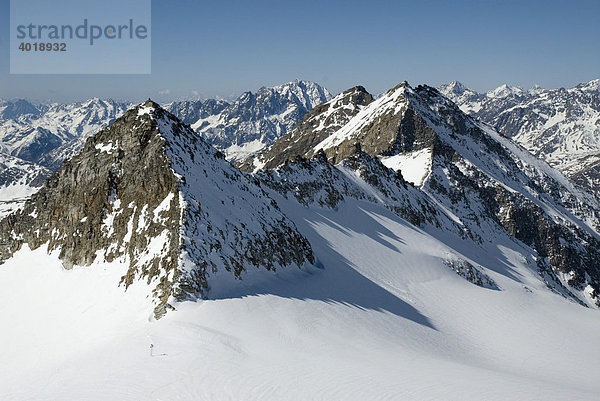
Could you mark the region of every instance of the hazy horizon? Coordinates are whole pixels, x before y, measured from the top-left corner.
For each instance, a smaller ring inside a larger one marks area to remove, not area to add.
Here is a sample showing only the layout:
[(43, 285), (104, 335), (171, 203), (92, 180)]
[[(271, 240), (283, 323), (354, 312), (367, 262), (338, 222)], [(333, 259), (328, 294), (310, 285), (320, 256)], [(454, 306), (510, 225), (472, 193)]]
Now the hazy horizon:
[[(0, 93), (0, 100), (14, 101), (17, 100), (26, 100), (33, 104), (53, 104), (51, 103), (66, 104), (84, 102), (96, 98), (103, 100), (113, 100), (122, 103), (130, 103), (134, 104), (141, 103), (148, 99), (151, 99), (160, 103), (165, 104), (170, 102), (203, 100), (214, 99), (229, 101), (233, 101), (246, 92), (250, 92), (255, 93), (265, 85), (255, 88), (250, 88), (239, 93), (233, 94), (226, 97), (222, 96), (209, 97), (191, 96), (184, 96), (177, 98), (169, 98), (164, 94), (148, 98), (132, 99), (109, 97), (92, 96), (75, 99), (68, 101), (61, 101), (50, 99), (45, 100), (41, 99), (34, 99), (22, 97), (3, 97)], [(564, 85), (550, 88), (541, 86), (539, 87), (543, 89), (557, 89), (562, 87), (567, 89), (596, 80), (600, 80), (600, 78), (593, 78), (588, 81), (580, 82), (571, 86)], [(333, 97), (334, 96), (354, 86), (361, 85), (360, 82), (339, 92), (333, 92), (318, 82), (314, 82), (329, 90)], [(512, 87), (517, 87), (517, 85), (513, 85), (509, 83), (504, 83), (495, 87), (479, 93), (485, 93), (493, 90), (505, 84)], [(473, 89), (463, 82), (457, 80), (441, 83), (443, 84), (449, 84), (455, 81), (459, 82), (469, 89)], [(423, 84), (430, 85), (424, 82), (416, 83), (408, 82), (412, 87)], [(378, 96), (384, 93), (387, 89), (379, 93), (373, 93), (365, 86), (366, 90), (374, 95)], [(279, 86), (294, 81), (288, 81), (273, 85), (271, 86)], [(532, 89), (535, 85), (529, 88), (519, 87), (525, 90)]]
[(585, 0), (570, 2), (567, 8), (562, 1), (475, 1), (371, 2), (345, 1), (288, 3), (271, 1), (206, 3), (202, 2), (152, 2), (152, 73), (145, 75), (9, 75), (10, 0), (0, 0), (0, 50), (5, 56), (0, 59), (0, 98), (23, 98), (38, 101), (74, 102), (96, 97), (136, 102), (149, 98), (162, 102), (186, 98), (232, 98), (242, 93), (299, 79), (313, 81), (336, 93), (356, 85), (363, 85), (370, 93), (379, 94), (405, 80), (414, 86), (421, 84), (436, 86), (456, 80), (479, 92), (489, 91), (505, 83), (527, 89), (537, 84), (545, 88), (571, 87), (600, 77), (599, 25), (600, 2)]

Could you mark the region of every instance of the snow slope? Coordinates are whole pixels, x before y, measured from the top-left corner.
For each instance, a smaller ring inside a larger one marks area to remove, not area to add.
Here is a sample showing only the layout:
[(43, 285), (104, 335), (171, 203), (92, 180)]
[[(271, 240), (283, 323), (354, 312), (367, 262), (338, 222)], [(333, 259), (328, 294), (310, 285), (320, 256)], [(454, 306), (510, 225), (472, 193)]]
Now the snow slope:
[(459, 106), (465, 112), (494, 127), (505, 136), (512, 138), (532, 153), (573, 179), (582, 186), (596, 192), (600, 183), (599, 167), (600, 163), (600, 80), (597, 79), (572, 88), (544, 89), (537, 86), (529, 90), (503, 85), (484, 94), (477, 93), (456, 82), (440, 87), (440, 91)]
[(320, 269), (278, 271), (277, 277), (224, 291), (213, 300), (180, 303), (177, 310), (159, 321), (151, 319), (152, 307), (142, 283), (124, 292), (114, 284), (127, 267), (114, 264), (64, 271), (58, 259), (49, 260), (43, 250), (23, 251), (0, 268), (0, 315), (4, 317), (0, 340), (6, 346), (0, 366), (0, 398), (4, 400), (84, 399), (89, 400), (201, 400), (316, 399), (519, 400), (595, 400), (600, 389), (594, 369), (599, 358), (600, 322), (598, 311), (581, 307), (549, 291), (530, 268), (505, 244), (500, 243), (487, 271), (503, 290), (496, 291), (475, 286), (452, 272), (442, 261), (458, 254), (433, 235), (411, 225), (381, 207), (363, 201), (347, 200), (336, 210), (303, 207), (294, 202), (283, 203), (285, 213), (297, 222), (299, 230), (311, 241)]
[(413, 152), (384, 157), (381, 158), (382, 163), (387, 167), (395, 171), (400, 171), (405, 179), (415, 185), (420, 187), (431, 170), (432, 155), (430, 149), (422, 149)]
[[(462, 225), (464, 232), (476, 242), (493, 241), (504, 232), (536, 249), (539, 270), (548, 271), (549, 284), (559, 291), (569, 291), (583, 302), (600, 304), (597, 297), (600, 276), (599, 249), (600, 206), (594, 197), (580, 190), (561, 174), (488, 126), (466, 115), (453, 103), (433, 88), (423, 85), (412, 88), (405, 81), (361, 107), (353, 108), (356, 112), (349, 116), (333, 100), (318, 107), (288, 135), (279, 139), (267, 150), (259, 154), (252, 162), (241, 165), (246, 171), (284, 166), (298, 157), (311, 158), (321, 152), (329, 162), (337, 164), (359, 151), (380, 158), (384, 164), (401, 172), (408, 181), (418, 185), (437, 207), (452, 219)], [(344, 125), (325, 131), (316, 117), (332, 111), (346, 117)], [(498, 96), (517, 96), (518, 90), (503, 87), (496, 92)], [(382, 176), (379, 171), (366, 180), (372, 183), (381, 182)]]

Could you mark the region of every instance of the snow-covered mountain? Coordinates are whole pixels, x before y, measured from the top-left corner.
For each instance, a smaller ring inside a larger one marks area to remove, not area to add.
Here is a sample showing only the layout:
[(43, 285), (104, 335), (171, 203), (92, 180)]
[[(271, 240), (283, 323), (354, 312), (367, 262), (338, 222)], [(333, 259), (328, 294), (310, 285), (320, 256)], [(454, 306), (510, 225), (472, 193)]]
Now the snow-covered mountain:
[(63, 160), (76, 154), (88, 137), (109, 124), (125, 112), (129, 105), (111, 100), (102, 100), (95, 98), (87, 101), (70, 104), (53, 104), (47, 107), (43, 112), (13, 115), (0, 120), (0, 145), (2, 152), (42, 165), (52, 170), (58, 169)]
[(25, 199), (40, 189), (46, 180), (51, 175), (51, 171), (39, 166), (10, 155), (0, 153), (0, 218), (1, 218), (23, 206)]
[(222, 158), (222, 154), (208, 145), (185, 125), (154, 103), (149, 101), (129, 111), (110, 126), (87, 140), (82, 152), (64, 163), (60, 170), (50, 178), (44, 187), (27, 201), (22, 209), (0, 223), (0, 234), (4, 245), (0, 250), (1, 259), (7, 259), (24, 246), (34, 249), (44, 245), (49, 252), (57, 250), (66, 268), (120, 259), (130, 267), (122, 279), (126, 288), (140, 279), (156, 286), (152, 290), (156, 301), (155, 316), (161, 317), (175, 300), (194, 299), (206, 295), (207, 289), (230, 277), (238, 277), (250, 267), (270, 270), (291, 265), (302, 266), (305, 261), (313, 261), (310, 245), (295, 229), (293, 224), (280, 212), (278, 206), (251, 180), (236, 170)]
[[(332, 97), (327, 90), (315, 83), (306, 81), (295, 81), (273, 87), (263, 87), (255, 94), (247, 91), (231, 103), (217, 99), (177, 101), (164, 105), (165, 109), (173, 114), (186, 124), (193, 125), (194, 129), (210, 143), (225, 153), (227, 159), (238, 161), (269, 145), (277, 138), (291, 130), (309, 110)], [(132, 104), (94, 98), (87, 101), (70, 104), (54, 104), (38, 109), (26, 100), (0, 101), (0, 151), (38, 164), (54, 171), (59, 169), (63, 161), (77, 154), (83, 147), (88, 137), (109, 124), (124, 113)]]
[(309, 110), (331, 98), (330, 93), (326, 89), (315, 83), (307, 81), (295, 81), (273, 87), (263, 87), (255, 93), (246, 92), (241, 95), (217, 114), (202, 116), (192, 124), (192, 128), (202, 135), (209, 143), (225, 153), (227, 159), (231, 161), (240, 161), (272, 144), (274, 140), (288, 132), (299, 122)]
[(66, 163), (22, 209), (0, 221), (0, 314), (3, 318), (0, 343), (7, 344), (0, 367), (0, 398), (10, 400), (37, 399), (249, 399), (446, 399), (450, 400), (561, 399), (595, 400), (600, 389), (594, 367), (600, 357), (598, 295), (600, 248), (597, 200), (577, 189), (559, 173), (490, 127), (468, 116), (432, 87), (401, 84), (375, 99), (362, 87), (354, 87), (307, 113), (300, 124), (242, 167), (257, 172), (249, 175), (232, 167), (216, 149), (153, 101), (138, 106), (86, 141), (83, 151)]
[(580, 185), (596, 193), (600, 187), (600, 80), (594, 80), (569, 89), (544, 89), (537, 87), (527, 90), (506, 85), (484, 94), (477, 93), (456, 82), (443, 86), (439, 89), (444, 95), (452, 100), (464, 111), (493, 126), (502, 134), (513, 139), (535, 155), (570, 177)]
[[(597, 200), (576, 188), (564, 176), (499, 134), (494, 129), (467, 116), (450, 101), (433, 88), (422, 86), (413, 89), (404, 82), (375, 100), (360, 87), (353, 88), (310, 112), (294, 130), (280, 139), (270, 148), (241, 164), (240, 168), (250, 171), (275, 168), (298, 156), (310, 158), (322, 152), (331, 163), (338, 164), (357, 152), (357, 148), (369, 155), (378, 157), (383, 164), (402, 173), (405, 178), (428, 194), (433, 202), (456, 219), (470, 239), (479, 243), (506, 234), (535, 249), (529, 256), (551, 287), (585, 303), (599, 304), (600, 265), (598, 258), (600, 219), (600, 207)], [(293, 188), (295, 181), (287, 179)], [(372, 178), (379, 181), (380, 173)]]
[(16, 119), (21, 116), (30, 114), (33, 115), (40, 115), (40, 110), (36, 106), (24, 99), (8, 100), (0, 100), (0, 120), (12, 119)]

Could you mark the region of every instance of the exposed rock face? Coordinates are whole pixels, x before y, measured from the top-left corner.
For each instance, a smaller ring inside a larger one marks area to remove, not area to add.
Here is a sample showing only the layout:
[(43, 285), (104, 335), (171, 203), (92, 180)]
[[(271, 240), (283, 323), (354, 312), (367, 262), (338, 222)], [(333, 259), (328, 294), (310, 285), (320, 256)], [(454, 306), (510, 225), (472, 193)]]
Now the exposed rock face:
[(151, 101), (131, 110), (113, 124), (87, 140), (81, 153), (64, 163), (62, 168), (48, 180), (42, 189), (28, 200), (23, 209), (0, 222), (0, 259), (6, 260), (25, 243), (34, 249), (48, 243), (48, 251), (58, 250), (65, 266), (88, 265), (97, 260), (121, 260), (131, 266), (122, 281), (126, 287), (138, 280), (144, 280), (153, 285), (156, 302), (155, 316), (161, 317), (175, 300), (206, 296), (210, 287), (211, 276), (230, 274), (240, 278), (248, 267), (260, 267), (269, 270), (291, 265), (301, 266), (305, 261), (312, 262), (312, 252), (309, 244), (295, 229), (294, 225), (279, 212), (276, 204), (253, 182), (222, 159), (222, 155), (208, 145), (185, 125)]
[(536, 87), (529, 90), (504, 85), (485, 94), (480, 94), (471, 90), (456, 82), (440, 87), (441, 92), (456, 103), (465, 112), (496, 128), (502, 134), (513, 139), (535, 155), (572, 178), (580, 185), (593, 193), (597, 193), (600, 186), (600, 177), (596, 167), (600, 162), (600, 80), (594, 80), (569, 89), (543, 89)]
[(193, 123), (192, 127), (210, 143), (225, 154), (227, 159), (233, 162), (238, 162), (270, 145), (278, 138), (291, 131), (294, 126), (299, 123), (308, 111), (331, 98), (330, 93), (324, 88), (315, 83), (306, 81), (295, 81), (278, 86), (261, 88), (256, 93), (246, 92), (226, 107), (217, 115), (204, 117)]
[[(421, 195), (429, 200), (422, 203), (438, 213), (419, 211), (419, 207), (406, 207), (399, 214), (415, 223), (430, 222), (422, 216), (445, 216), (448, 212), (461, 227), (463, 238), (470, 238), (476, 243), (493, 242), (509, 236), (520, 241), (532, 250), (531, 258), (538, 261), (535, 267), (550, 286), (566, 296), (599, 304), (600, 266), (598, 251), (600, 247), (600, 207), (594, 198), (578, 190), (563, 176), (487, 126), (472, 119), (433, 88), (425, 86), (413, 88), (404, 83), (364, 106), (339, 127), (325, 132), (322, 124), (313, 124), (311, 129), (305, 122), (323, 113), (315, 111), (289, 135), (275, 142), (272, 148), (261, 153), (253, 162), (241, 165), (244, 169), (270, 168), (280, 166), (275, 173), (260, 173), (259, 177), (270, 174), (285, 176), (275, 188), (282, 192), (296, 190), (296, 196), (301, 202), (316, 198), (320, 204), (334, 204), (348, 194), (347, 188), (333, 185), (319, 186), (300, 177), (310, 176), (312, 166), (305, 167), (307, 171), (297, 177), (288, 177), (289, 160), (301, 160), (296, 155), (307, 158), (319, 153), (318, 160), (327, 160), (343, 170), (348, 167), (359, 173), (362, 179), (375, 188), (385, 188), (391, 181), (379, 168), (373, 175), (363, 168), (356, 168), (355, 156), (357, 151), (380, 159), (386, 165), (402, 172), (403, 176), (419, 168), (424, 178), (419, 185)], [(427, 151), (421, 164), (407, 163), (412, 154)], [(460, 271), (475, 278), (476, 272), (461, 267)], [(323, 166), (318, 173), (333, 177)], [(379, 195), (389, 206), (394, 203)], [(321, 107), (330, 109), (332, 102)]]
[[(569, 276), (566, 284), (574, 290), (582, 292), (587, 285), (591, 286), (597, 295), (600, 288), (599, 235), (599, 205), (594, 199), (579, 191), (566, 179), (543, 163), (529, 157), (525, 151), (514, 145), (488, 127), (482, 127), (465, 115), (452, 103), (442, 97), (434, 88), (418, 87), (415, 91), (418, 96), (413, 103), (421, 102), (424, 117), (440, 134), (440, 141), (446, 145), (444, 152), (438, 152), (427, 186), (433, 190), (429, 192), (441, 201), (450, 198), (452, 211), (465, 217), (461, 220), (475, 229), (486, 217), (497, 223), (510, 235), (536, 250), (541, 275), (550, 272), (559, 283), (559, 278)], [(450, 135), (443, 135), (442, 127), (450, 128)], [(600, 305), (598, 297), (592, 297), (595, 304)]]
[[(420, 226), (426, 223), (438, 227), (444, 226), (453, 227), (456, 234), (463, 231), (455, 225), (431, 203), (428, 197), (403, 179), (401, 174), (388, 169), (376, 158), (369, 155), (357, 148), (354, 153), (342, 161), (337, 167), (329, 163), (324, 152), (320, 151), (310, 160), (299, 157), (274, 170), (264, 170), (256, 174), (261, 183), (281, 194), (286, 198), (293, 197), (301, 204), (306, 206), (317, 205), (321, 207), (334, 208), (347, 197), (382, 204), (395, 213), (415, 225)], [(355, 181), (357, 177), (372, 189), (367, 190)]]
[(241, 170), (251, 172), (262, 168), (269, 169), (280, 165), (286, 161), (292, 159), (296, 156), (311, 157), (316, 153), (312, 149), (323, 140), (344, 126), (363, 108), (373, 101), (373, 97), (361, 86), (357, 86), (341, 93), (331, 100), (316, 107), (306, 114), (300, 123), (290, 132), (277, 140), (268, 148), (254, 156), (247, 159), (238, 165)]
[(178, 101), (170, 103), (164, 106), (164, 108), (183, 122), (183, 123), (191, 125), (201, 119), (216, 115), (222, 112), (230, 104), (224, 100), (214, 99), (208, 99), (204, 101), (196, 100), (198, 101)]
[(405, 93), (406, 83), (401, 83), (376, 100), (361, 87), (356, 87), (342, 93), (332, 100), (311, 111), (304, 120), (289, 134), (281, 138), (270, 148), (239, 165), (242, 170), (249, 171), (272, 168), (296, 156), (311, 157), (321, 148), (330, 160), (334, 164), (354, 154), (357, 142), (363, 151), (372, 155), (389, 156), (401, 153), (430, 148), (434, 145), (436, 137), (432, 129), (424, 123), (411, 107)]
[(449, 267), (454, 271), (460, 276), (464, 278), (468, 281), (478, 286), (497, 290), (499, 289), (495, 282), (488, 276), (480, 271), (470, 263), (466, 261), (460, 260), (450, 260), (446, 262), (447, 266)]

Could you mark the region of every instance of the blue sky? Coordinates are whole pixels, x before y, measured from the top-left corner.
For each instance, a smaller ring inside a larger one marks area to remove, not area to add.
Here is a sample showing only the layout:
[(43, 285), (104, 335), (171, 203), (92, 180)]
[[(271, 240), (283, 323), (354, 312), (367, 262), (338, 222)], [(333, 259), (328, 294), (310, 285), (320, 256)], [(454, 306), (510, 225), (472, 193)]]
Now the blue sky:
[(219, 1), (209, 2), (185, 0), (152, 1), (152, 74), (146, 75), (9, 75), (9, 0), (0, 0), (0, 98), (22, 97), (37, 100), (69, 101), (82, 100), (93, 96), (138, 101), (151, 97), (160, 101), (194, 96), (209, 97), (230, 97), (245, 91), (298, 79), (313, 80), (336, 93), (360, 83), (373, 93), (379, 93), (404, 80), (413, 85), (424, 83), (436, 86), (456, 79), (479, 91), (489, 90), (503, 83), (521, 86), (566, 87), (600, 77), (600, 0), (544, 1), (426, 1), (261, 1)]

